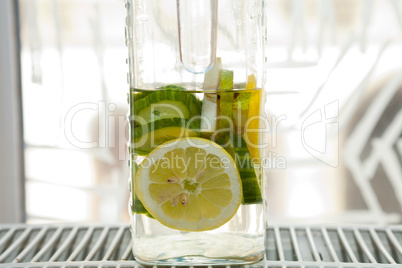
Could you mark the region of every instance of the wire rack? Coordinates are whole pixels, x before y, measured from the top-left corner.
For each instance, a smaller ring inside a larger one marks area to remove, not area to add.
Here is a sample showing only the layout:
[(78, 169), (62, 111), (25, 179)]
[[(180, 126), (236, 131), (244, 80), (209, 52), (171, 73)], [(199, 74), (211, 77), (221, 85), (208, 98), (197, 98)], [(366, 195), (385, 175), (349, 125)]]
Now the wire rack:
[[(268, 237), (266, 248), (266, 255), (264, 260), (252, 265), (248, 265), (247, 268), (329, 268), (342, 267), (346, 268), (395, 267), (402, 267), (402, 226), (384, 227), (354, 226), (341, 227), (307, 226), (273, 226), (267, 229)], [(127, 225), (0, 225), (0, 268), (24, 267), (37, 268), (41, 267), (54, 268), (120, 268), (137, 267), (141, 265), (135, 261), (131, 251), (131, 235)]]

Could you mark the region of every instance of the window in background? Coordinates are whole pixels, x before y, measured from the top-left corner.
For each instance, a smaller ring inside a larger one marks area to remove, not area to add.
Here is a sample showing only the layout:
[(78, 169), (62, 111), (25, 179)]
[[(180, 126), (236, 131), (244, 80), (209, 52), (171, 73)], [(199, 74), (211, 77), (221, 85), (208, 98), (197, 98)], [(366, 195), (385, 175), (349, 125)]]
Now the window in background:
[(124, 43), (124, 26), (125, 10), (123, 1), (20, 0), (22, 77), (26, 175), (26, 204), (27, 222), (70, 221), (121, 221), (127, 219), (128, 194), (127, 189), (128, 172), (126, 152), (126, 134), (127, 84), (126, 79), (127, 67), (125, 61), (127, 52)]
[(286, 168), (273, 168), (268, 178), (270, 212), (271, 222), (288, 223), (398, 223), (402, 221), (402, 116), (402, 7), (399, 1), (380, 0), (376, 1), (341, 0), (293, 1), (273, 0), (268, 3), (268, 32), (268, 78), (267, 83), (269, 112), (276, 117), (275, 142), (271, 148), (273, 160), (285, 159)]
[[(323, 0), (311, 1), (270, 0), (268, 4), (268, 77), (266, 87), (268, 94), (267, 111), (271, 118), (268, 185), (269, 218), (271, 223), (397, 223), (402, 221), (402, 95), (402, 7), (398, 1)], [(123, 0), (20, 0), (22, 76), (25, 143), (27, 222), (76, 221), (126, 221), (128, 196), (127, 185), (128, 173), (126, 151), (126, 95), (128, 88), (126, 81), (126, 49), (124, 45), (124, 26), (125, 12)]]

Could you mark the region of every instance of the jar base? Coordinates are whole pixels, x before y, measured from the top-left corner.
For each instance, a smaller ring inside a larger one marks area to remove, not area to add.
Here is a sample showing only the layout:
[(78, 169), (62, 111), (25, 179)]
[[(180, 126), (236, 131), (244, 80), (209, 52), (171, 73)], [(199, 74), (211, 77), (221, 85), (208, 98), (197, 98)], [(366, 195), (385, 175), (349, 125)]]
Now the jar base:
[(218, 266), (237, 265), (235, 266), (242, 265), (246, 265), (255, 263), (263, 259), (263, 253), (250, 256), (245, 259), (241, 259), (223, 258), (221, 259), (204, 257), (200, 256), (193, 256), (179, 257), (170, 259), (160, 260), (143, 260), (139, 258), (136, 258), (136, 261), (142, 265), (142, 266), (149, 267), (157, 265), (158, 266), (201, 266)]
[(160, 236), (152, 238), (151, 237), (138, 239), (133, 245), (133, 252), (137, 261), (143, 265), (160, 265), (164, 266), (171, 265), (177, 266), (200, 265), (242, 265), (254, 263), (259, 261), (264, 257), (263, 235), (250, 235), (227, 233), (211, 233), (207, 234), (187, 233), (183, 233), (179, 235), (172, 235)]

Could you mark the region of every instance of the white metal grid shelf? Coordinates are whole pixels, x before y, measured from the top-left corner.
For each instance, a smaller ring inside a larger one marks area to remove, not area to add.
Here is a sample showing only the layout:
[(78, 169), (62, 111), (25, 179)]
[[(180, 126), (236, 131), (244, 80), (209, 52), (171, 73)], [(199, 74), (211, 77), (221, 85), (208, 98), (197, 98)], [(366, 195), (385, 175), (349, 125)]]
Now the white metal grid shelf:
[[(402, 267), (402, 226), (384, 227), (356, 226), (339, 227), (307, 226), (273, 226), (268, 229), (268, 239), (266, 243), (266, 256), (263, 260), (246, 268), (329, 268), (342, 267), (346, 268), (393, 267)], [(131, 236), (127, 225), (0, 225), (0, 268), (24, 267), (37, 268), (41, 267), (54, 268), (124, 268), (140, 266), (135, 260), (131, 252)]]

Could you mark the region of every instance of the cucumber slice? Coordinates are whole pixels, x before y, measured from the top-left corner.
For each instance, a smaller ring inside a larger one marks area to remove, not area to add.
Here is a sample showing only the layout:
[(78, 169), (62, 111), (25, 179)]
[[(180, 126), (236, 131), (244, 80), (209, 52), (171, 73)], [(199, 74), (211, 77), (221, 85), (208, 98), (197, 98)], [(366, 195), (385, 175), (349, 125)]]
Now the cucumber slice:
[(134, 128), (133, 126), (131, 129), (131, 140), (134, 141), (130, 145), (130, 153), (132, 152), (141, 155), (145, 155), (155, 148), (159, 145), (167, 141), (181, 137), (190, 137), (199, 136), (199, 128), (200, 124), (199, 120), (193, 120), (189, 121), (182, 118), (168, 118), (159, 120)]
[(248, 172), (240, 171), (240, 175), (242, 183), (243, 191), (243, 197), (242, 204), (258, 204), (262, 203), (262, 199), (260, 187), (257, 180), (255, 172)]
[(240, 134), (244, 133), (244, 127), (248, 119), (248, 115), (250, 100), (251, 93), (249, 92), (243, 92), (239, 93), (236, 93), (235, 100), (234, 98), (232, 109), (233, 120), (235, 131), (235, 133)]
[[(130, 103), (133, 104), (137, 101), (145, 97), (154, 91), (137, 91), (136, 89), (132, 88), (130, 88)], [(168, 90), (172, 90), (181, 91), (185, 90), (184, 88), (176, 85), (169, 85), (158, 88), (159, 89)]]
[(182, 118), (189, 119), (190, 115), (190, 112), (183, 102), (166, 100), (165, 101), (161, 101), (150, 105), (144, 109), (137, 114), (144, 119), (147, 123), (166, 118)]
[[(135, 194), (135, 190), (131, 188), (135, 185), (134, 182), (135, 181), (130, 181), (129, 186), (130, 191), (131, 195), (130, 205), (131, 211), (132, 213), (143, 214), (147, 215), (148, 217), (152, 217), (142, 204)], [(135, 178), (135, 175), (139, 167), (138, 166), (132, 159), (131, 161), (131, 177), (132, 179)]]
[(189, 113), (189, 117), (199, 116), (201, 112), (201, 101), (196, 98), (194, 94), (188, 92), (176, 90), (157, 90), (140, 99), (135, 101), (131, 108), (131, 115), (137, 115), (141, 111), (146, 108), (152, 104), (157, 103), (163, 101), (177, 101), (182, 103), (188, 109)]
[[(132, 185), (135, 185), (133, 181), (130, 181), (129, 186), (130, 192), (132, 195), (132, 197), (130, 201), (130, 206), (132, 213), (140, 214), (144, 214), (149, 217), (152, 218), (153, 218), (151, 214), (146, 210), (142, 203), (137, 197), (135, 194), (135, 190), (133, 188), (132, 190)], [(132, 171), (132, 177), (131, 175), (132, 180), (135, 178), (135, 175), (139, 167), (132, 159), (132, 168), (131, 173)]]
[(134, 102), (145, 97), (151, 93), (152, 92), (139, 92), (134, 90), (136, 89), (132, 88), (130, 90), (131, 105), (132, 104), (136, 103)]
[[(232, 109), (234, 97), (234, 92), (224, 92), (220, 93), (219, 92), (220, 98), (218, 115), (223, 117), (218, 120), (218, 129), (230, 128), (233, 123), (232, 114)], [(233, 71), (227, 70), (222, 70), (221, 72), (220, 91), (228, 91), (233, 89)]]
[(153, 218), (152, 216), (146, 209), (143, 205), (141, 201), (137, 198), (137, 196), (133, 194), (134, 198), (133, 196), (134, 199), (131, 204), (131, 207), (132, 213), (140, 214), (144, 214), (149, 217), (152, 218)]
[(221, 72), (221, 76), (219, 89), (227, 91), (228, 90), (232, 90), (233, 88), (233, 79), (234, 75), (233, 71), (229, 70), (222, 70)]
[(261, 173), (259, 168), (255, 168), (246, 143), (241, 135), (234, 135), (233, 145), (235, 153), (235, 161), (238, 167), (243, 187), (243, 197), (242, 204), (258, 204), (262, 202), (262, 197), (257, 175), (257, 173), (259, 177)]
[(145, 97), (151, 93), (149, 92), (139, 92), (134, 90), (136, 89), (130, 89), (129, 97), (130, 99), (129, 103), (130, 105), (130, 114), (133, 115), (134, 115), (134, 103), (139, 100)]
[(222, 132), (215, 136), (211, 133), (210, 135), (205, 135), (205, 133), (201, 133), (201, 137), (203, 137), (212, 140), (223, 147), (232, 157), (235, 161), (241, 177), (243, 188), (243, 197), (242, 204), (258, 204), (262, 202), (262, 197), (260, 188), (259, 183), (260, 178), (259, 177), (261, 173), (260, 168), (256, 165), (253, 164), (252, 158), (249, 151), (246, 143), (241, 135), (233, 135), (233, 140), (230, 140), (230, 136)]

